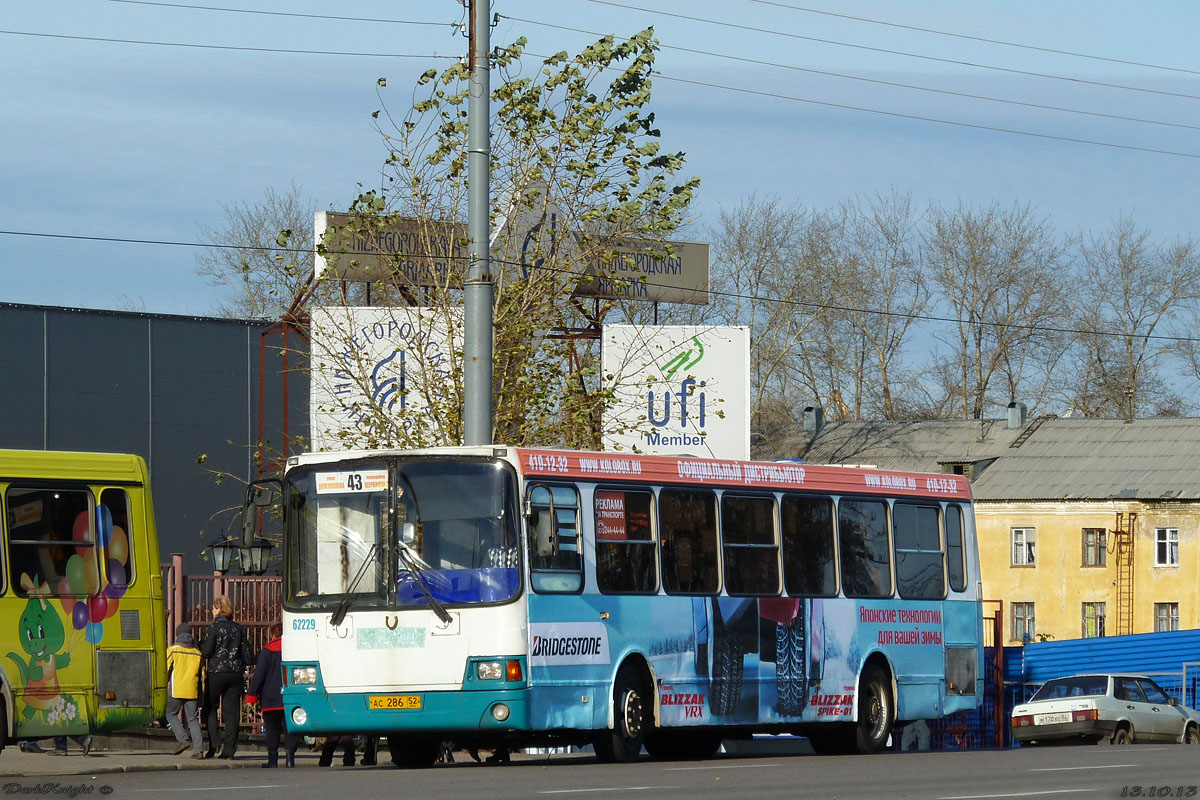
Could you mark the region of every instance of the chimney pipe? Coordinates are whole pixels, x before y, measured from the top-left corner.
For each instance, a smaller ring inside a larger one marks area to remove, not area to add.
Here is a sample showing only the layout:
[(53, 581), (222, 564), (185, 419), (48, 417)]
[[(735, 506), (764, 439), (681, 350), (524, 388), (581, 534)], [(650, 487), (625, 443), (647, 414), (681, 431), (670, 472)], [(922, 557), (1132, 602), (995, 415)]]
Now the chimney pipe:
[(1013, 401), (1008, 404), (1008, 422), (1007, 427), (1010, 429), (1018, 429), (1024, 427), (1027, 421), (1027, 406), (1023, 403)]
[(804, 430), (815, 434), (820, 431), (824, 423), (824, 412), (823, 407), (816, 405), (805, 406), (803, 420)]

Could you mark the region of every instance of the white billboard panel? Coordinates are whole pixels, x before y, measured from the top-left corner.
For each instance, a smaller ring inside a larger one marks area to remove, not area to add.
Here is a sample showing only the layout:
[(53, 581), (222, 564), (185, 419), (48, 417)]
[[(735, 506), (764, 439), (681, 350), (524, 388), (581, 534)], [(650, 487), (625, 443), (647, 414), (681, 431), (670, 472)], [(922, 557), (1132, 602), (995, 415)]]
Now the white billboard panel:
[(431, 409), (441, 402), (454, 402), (453, 366), (462, 351), (462, 315), (457, 311), (448, 318), (444, 310), (424, 308), (340, 307), (315, 307), (311, 316), (311, 371), (310, 428), (313, 450), (335, 450), (389, 446), (414, 446), (448, 444)]
[(604, 418), (604, 446), (606, 450), (630, 450), (648, 454), (675, 455), (685, 454), (725, 459), (750, 459), (750, 425), (749, 328), (705, 326), (618, 326), (603, 327), (602, 367), (606, 382), (613, 388), (614, 398)]

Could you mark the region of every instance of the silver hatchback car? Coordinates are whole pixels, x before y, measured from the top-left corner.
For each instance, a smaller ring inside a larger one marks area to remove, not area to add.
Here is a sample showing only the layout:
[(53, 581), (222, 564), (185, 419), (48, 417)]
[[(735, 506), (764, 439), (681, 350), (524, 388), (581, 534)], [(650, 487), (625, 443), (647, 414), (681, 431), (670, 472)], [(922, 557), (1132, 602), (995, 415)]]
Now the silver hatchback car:
[(1153, 742), (1177, 742), (1200, 745), (1200, 712), (1177, 704), (1158, 684), (1146, 676), (1126, 674), (1084, 674), (1047, 681), (1028, 702), (1015, 706), (1012, 717), (1012, 730), (1015, 739), (1024, 744), (1068, 743), (1073, 740), (1082, 743), (1107, 742), (1114, 744)]

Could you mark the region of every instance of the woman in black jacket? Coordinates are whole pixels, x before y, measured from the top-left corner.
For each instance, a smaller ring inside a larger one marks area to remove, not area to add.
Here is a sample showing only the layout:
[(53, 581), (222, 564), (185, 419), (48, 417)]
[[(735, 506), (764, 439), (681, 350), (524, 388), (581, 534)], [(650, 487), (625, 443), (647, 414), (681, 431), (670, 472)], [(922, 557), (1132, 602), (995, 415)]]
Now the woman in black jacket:
[(204, 757), (213, 758), (219, 736), (218, 706), (225, 728), (221, 740), (222, 747), (218, 758), (232, 760), (237, 748), (241, 711), (241, 702), (244, 690), (244, 669), (254, 663), (254, 653), (243, 627), (232, 619), (232, 603), (226, 595), (214, 597), (212, 612), (214, 619), (201, 644), (201, 652), (205, 659), (207, 677), (205, 695), (209, 748)]

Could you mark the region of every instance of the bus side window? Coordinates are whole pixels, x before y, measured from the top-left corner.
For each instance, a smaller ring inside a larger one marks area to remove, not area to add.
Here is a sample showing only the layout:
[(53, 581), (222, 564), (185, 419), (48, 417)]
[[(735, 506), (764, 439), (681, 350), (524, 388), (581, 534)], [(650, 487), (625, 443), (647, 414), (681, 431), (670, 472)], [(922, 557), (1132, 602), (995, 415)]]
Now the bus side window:
[(659, 494), (659, 522), (663, 586), (668, 594), (716, 594), (720, 589), (717, 536), (716, 495), (710, 491), (664, 489)]
[(945, 521), (947, 565), (950, 589), (956, 592), (964, 591), (966, 587), (964, 556), (962, 508), (956, 505), (946, 506)]
[(100, 587), (91, 492), (85, 489), (46, 489), (11, 486), (6, 493), (8, 549), (12, 585), (18, 596), (25, 597), (35, 594), (84, 597), (99, 595)]
[(945, 580), (939, 526), (939, 510), (936, 506), (897, 502), (892, 509), (894, 551), (898, 591), (901, 598), (910, 599), (942, 599), (945, 594)]
[(102, 491), (97, 518), (99, 528), (102, 521), (106, 520), (111, 523), (106, 530), (98, 530), (98, 535), (107, 552), (108, 558), (103, 565), (108, 582), (118, 589), (133, 583), (134, 579), (130, 509), (128, 494), (122, 489), (109, 488)]
[(869, 598), (880, 598), (893, 596), (890, 550), (887, 527), (887, 506), (882, 501), (843, 499), (838, 503), (839, 552), (841, 561), (841, 583), (846, 597)]
[(582, 555), (580, 550), (578, 529), (579, 503), (577, 491), (571, 486), (534, 485), (530, 491), (527, 523), (530, 540), (531, 587), (539, 593), (576, 593), (582, 589)]

